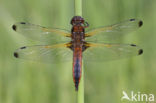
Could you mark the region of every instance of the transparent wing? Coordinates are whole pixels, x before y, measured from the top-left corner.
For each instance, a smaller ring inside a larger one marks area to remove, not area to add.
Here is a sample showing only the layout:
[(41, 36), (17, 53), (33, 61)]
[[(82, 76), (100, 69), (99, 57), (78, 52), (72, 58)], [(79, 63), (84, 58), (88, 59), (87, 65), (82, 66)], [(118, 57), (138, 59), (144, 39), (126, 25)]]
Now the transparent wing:
[(119, 39), (119, 38), (128, 33), (136, 30), (140, 27), (141, 27), (143, 23), (141, 20), (133, 19), (129, 19), (131, 20), (127, 20), (113, 25), (108, 26), (95, 29), (88, 32), (86, 32), (86, 41), (102, 42), (104, 41), (105, 42), (112, 42)]
[(54, 45), (41, 45), (29, 46), (25, 46), (18, 49), (14, 52), (14, 56), (17, 58), (19, 58), (35, 61), (47, 62), (52, 63), (56, 63), (68, 61), (71, 61), (72, 59), (73, 52), (68, 47), (67, 49), (67, 44), (58, 44)]
[(88, 47), (83, 53), (83, 58), (85, 62), (92, 61), (97, 62), (95, 61), (100, 62), (106, 61), (119, 59), (133, 56), (139, 55), (143, 53), (143, 50), (137, 46), (133, 44), (102, 44), (98, 43), (94, 44), (92, 43), (90, 43), (85, 46), (89, 46)]
[(50, 42), (56, 42), (56, 40), (59, 40), (59, 42), (64, 41), (70, 41), (70, 38), (67, 38), (71, 36), (70, 32), (69, 32), (65, 30), (58, 29), (46, 28), (38, 25), (22, 22), (18, 22), (20, 23), (16, 23), (12, 26), (13, 30), (33, 40), (43, 41)]

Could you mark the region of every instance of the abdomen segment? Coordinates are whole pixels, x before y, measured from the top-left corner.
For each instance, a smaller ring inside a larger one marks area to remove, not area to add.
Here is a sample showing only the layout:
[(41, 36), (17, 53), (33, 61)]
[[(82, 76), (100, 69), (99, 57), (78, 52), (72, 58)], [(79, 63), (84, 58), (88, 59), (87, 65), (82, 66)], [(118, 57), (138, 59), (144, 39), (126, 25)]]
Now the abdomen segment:
[(73, 78), (75, 85), (76, 92), (78, 89), (79, 84), (81, 77), (81, 73), (82, 69), (81, 71), (82, 67), (82, 48), (76, 48), (74, 49), (73, 58)]

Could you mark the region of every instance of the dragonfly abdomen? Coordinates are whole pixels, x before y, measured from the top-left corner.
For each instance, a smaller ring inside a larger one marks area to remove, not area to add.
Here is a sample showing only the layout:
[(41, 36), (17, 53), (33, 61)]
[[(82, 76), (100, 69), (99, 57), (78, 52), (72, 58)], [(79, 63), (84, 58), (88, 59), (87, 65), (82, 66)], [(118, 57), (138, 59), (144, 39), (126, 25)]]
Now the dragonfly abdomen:
[(76, 48), (74, 49), (73, 60), (73, 78), (75, 85), (75, 89), (78, 90), (79, 83), (81, 78), (82, 66), (82, 48)]

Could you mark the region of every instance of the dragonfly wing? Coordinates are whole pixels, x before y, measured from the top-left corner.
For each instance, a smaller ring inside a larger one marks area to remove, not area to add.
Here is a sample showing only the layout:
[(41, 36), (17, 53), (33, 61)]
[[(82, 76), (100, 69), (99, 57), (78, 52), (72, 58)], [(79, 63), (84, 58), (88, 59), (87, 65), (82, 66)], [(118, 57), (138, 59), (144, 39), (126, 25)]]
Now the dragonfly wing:
[(124, 35), (128, 33), (136, 30), (140, 27), (142, 26), (143, 22), (141, 20), (135, 19), (131, 19), (129, 20), (128, 20), (112, 25), (104, 27), (102, 27), (92, 30), (88, 32), (86, 32), (86, 41), (102, 42), (104, 41), (105, 42), (112, 42), (119, 39), (120, 38)]
[(63, 62), (67, 61), (71, 61), (72, 59), (73, 52), (68, 47), (67, 49), (67, 44), (58, 44), (54, 45), (41, 45), (29, 46), (25, 46), (18, 49), (14, 52), (14, 56), (17, 58), (25, 59), (35, 61), (49, 62), (52, 63), (58, 63), (63, 61)]
[(12, 26), (13, 30), (25, 36), (26, 37), (27, 37), (34, 40), (43, 41), (50, 42), (48, 41), (53, 42), (53, 41), (55, 42), (56, 40), (63, 41), (70, 41), (70, 38), (67, 38), (71, 36), (70, 32), (69, 32), (65, 30), (58, 29), (46, 28), (38, 25), (22, 22), (18, 22), (20, 23), (16, 23)]
[(89, 46), (88, 47), (83, 53), (83, 57), (85, 62), (92, 61), (97, 62), (95, 61), (100, 62), (106, 61), (119, 59), (133, 56), (139, 55), (143, 53), (143, 50), (137, 46), (133, 44), (104, 44), (98, 43), (92, 44), (94, 43), (90, 43), (85, 46)]

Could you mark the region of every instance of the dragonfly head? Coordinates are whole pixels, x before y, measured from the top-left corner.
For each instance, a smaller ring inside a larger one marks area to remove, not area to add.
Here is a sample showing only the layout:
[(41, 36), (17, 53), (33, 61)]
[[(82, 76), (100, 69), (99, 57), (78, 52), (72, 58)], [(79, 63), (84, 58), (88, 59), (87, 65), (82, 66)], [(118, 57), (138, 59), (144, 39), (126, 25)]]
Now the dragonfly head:
[(84, 23), (84, 19), (80, 16), (74, 16), (71, 21), (71, 25), (83, 25)]

